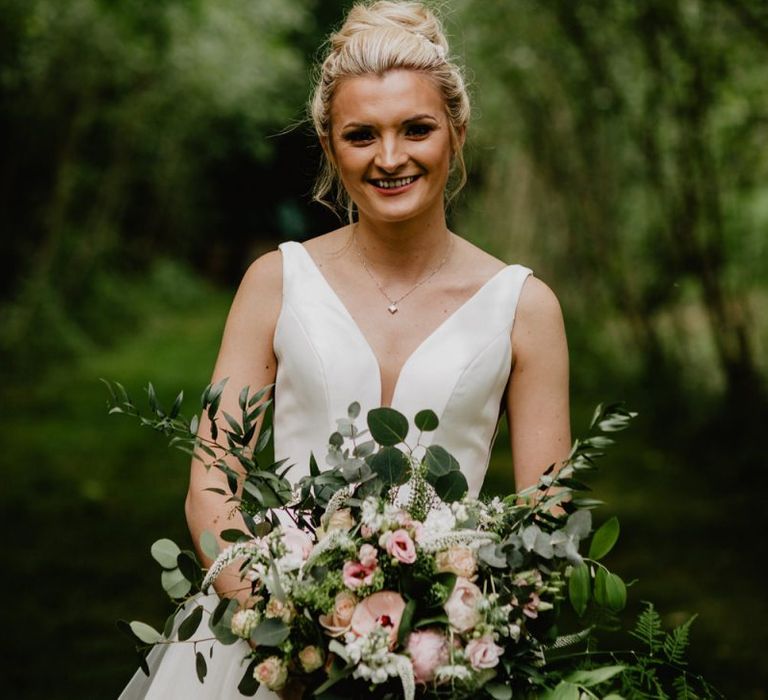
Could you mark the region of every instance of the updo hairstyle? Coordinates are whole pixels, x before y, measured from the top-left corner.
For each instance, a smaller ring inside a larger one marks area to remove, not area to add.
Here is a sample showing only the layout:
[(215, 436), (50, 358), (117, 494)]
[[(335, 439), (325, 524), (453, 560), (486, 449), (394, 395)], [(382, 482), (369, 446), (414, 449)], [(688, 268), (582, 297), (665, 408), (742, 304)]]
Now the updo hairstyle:
[(315, 184), (314, 199), (334, 210), (339, 206), (351, 213), (352, 204), (339, 178), (337, 167), (333, 161), (330, 117), (332, 100), (339, 85), (347, 77), (369, 75), (383, 76), (388, 71), (399, 69), (415, 70), (427, 75), (442, 93), (448, 120), (453, 158), (447, 196), (448, 201), (457, 194), (466, 182), (466, 171), (459, 131), (469, 123), (470, 105), (461, 69), (449, 58), (449, 47), (440, 20), (421, 2), (397, 2), (389, 0), (379, 0), (375, 2), (359, 2), (351, 8), (341, 29), (330, 36), (326, 55), (317, 72), (314, 91), (309, 106), (311, 117), (318, 137), (327, 144), (328, 152), (324, 151), (321, 169)]

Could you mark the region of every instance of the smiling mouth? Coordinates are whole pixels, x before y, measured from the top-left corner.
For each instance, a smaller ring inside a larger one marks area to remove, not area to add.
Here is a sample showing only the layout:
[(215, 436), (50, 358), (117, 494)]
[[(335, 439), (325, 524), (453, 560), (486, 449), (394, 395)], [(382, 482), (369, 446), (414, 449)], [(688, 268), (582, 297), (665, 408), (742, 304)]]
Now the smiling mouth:
[(371, 179), (370, 182), (375, 186), (382, 189), (394, 189), (404, 187), (411, 184), (420, 176), (418, 175), (401, 178), (379, 179)]

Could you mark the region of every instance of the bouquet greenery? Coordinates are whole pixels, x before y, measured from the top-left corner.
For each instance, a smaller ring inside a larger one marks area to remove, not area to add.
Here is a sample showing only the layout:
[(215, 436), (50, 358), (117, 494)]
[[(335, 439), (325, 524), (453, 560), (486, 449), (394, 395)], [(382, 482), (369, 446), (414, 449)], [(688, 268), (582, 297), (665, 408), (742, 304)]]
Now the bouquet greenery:
[[(454, 456), (437, 444), (422, 444), (421, 437), (439, 427), (438, 415), (426, 409), (412, 418), (420, 436), (415, 445), (406, 444), (409, 419), (392, 408), (373, 409), (360, 429), (360, 406), (354, 402), (330, 438), (325, 471), (311, 457), (309, 475), (292, 484), (284, 461), (261, 467), (257, 459), (270, 441), (270, 427), (259, 424), (270, 404), (269, 386), (253, 394), (246, 388), (241, 391), (239, 418), (218, 410), (224, 382), (206, 387), (201, 403), (211, 423), (211, 440), (198, 436), (199, 419), (181, 417), (182, 394), (166, 413), (149, 385), (150, 416), (143, 416), (119, 383), (110, 384), (110, 412), (128, 414), (172, 438), (171, 443), (225, 474), (229, 490), (214, 489), (237, 506), (248, 531), (229, 528), (218, 534), (231, 545), (221, 552), (212, 532), (203, 533), (199, 548), (215, 562), (204, 571), (193, 552), (183, 551), (169, 539), (156, 541), (151, 552), (163, 568), (162, 585), (177, 605), (162, 633), (143, 622), (119, 623), (135, 640), (144, 668), (146, 655), (154, 645), (190, 640), (204, 623), (206, 609), (197, 600), (226, 568), (236, 563), (250, 595), (243, 603), (224, 597), (206, 620), (212, 636), (223, 645), (246, 639), (252, 644), (239, 691), (251, 695), (263, 684), (276, 692), (291, 688), (305, 697), (346, 698), (365, 691), (376, 698), (483, 698), (541, 697), (555, 700), (718, 697), (715, 690), (684, 667), (691, 619), (667, 634), (654, 607), (648, 603), (631, 633), (644, 645), (641, 650), (601, 652), (597, 647), (596, 632), (617, 626), (617, 615), (626, 605), (626, 584), (602, 562), (619, 537), (619, 522), (613, 517), (594, 530), (591, 510), (601, 502), (583, 496), (588, 489), (583, 479), (613, 440), (607, 435), (624, 429), (634, 415), (618, 405), (597, 407), (586, 439), (576, 441), (564, 466), (550, 466), (535, 486), (502, 499), (483, 500), (467, 496), (467, 483)], [(207, 659), (197, 650), (195, 668), (201, 683), (205, 681)]]

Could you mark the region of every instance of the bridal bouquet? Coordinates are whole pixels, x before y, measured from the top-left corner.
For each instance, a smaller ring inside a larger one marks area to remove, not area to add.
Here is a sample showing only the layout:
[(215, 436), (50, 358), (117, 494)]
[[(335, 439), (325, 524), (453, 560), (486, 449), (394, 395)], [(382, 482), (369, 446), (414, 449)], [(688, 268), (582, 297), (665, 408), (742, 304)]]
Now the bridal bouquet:
[[(120, 385), (112, 385), (111, 411), (135, 415), (145, 424), (172, 436), (172, 442), (226, 473), (229, 489), (220, 493), (237, 504), (248, 532), (228, 528), (219, 535), (232, 544), (221, 552), (212, 533), (204, 533), (200, 547), (215, 562), (204, 572), (192, 552), (183, 552), (169, 540), (156, 541), (152, 553), (164, 568), (162, 585), (179, 606), (162, 634), (142, 622), (121, 623), (137, 642), (142, 658), (154, 644), (188, 640), (203, 623), (204, 611), (193, 594), (207, 590), (225, 568), (237, 565), (249, 595), (242, 603), (224, 597), (206, 623), (222, 645), (244, 638), (252, 645), (239, 691), (253, 695), (260, 685), (313, 697), (351, 697), (364, 691), (377, 698), (476, 698), (549, 697), (559, 699), (640, 697), (664, 697), (665, 675), (680, 697), (716, 697), (704, 681), (685, 672), (683, 659), (690, 621), (665, 636), (652, 605), (646, 608), (633, 633), (647, 645), (645, 652), (598, 654), (594, 648), (594, 630), (613, 623), (626, 602), (626, 584), (600, 562), (618, 540), (619, 522), (613, 517), (593, 531), (591, 511), (599, 502), (579, 496), (588, 487), (580, 480), (612, 441), (606, 434), (623, 429), (634, 415), (617, 405), (597, 407), (587, 440), (576, 441), (567, 462), (558, 469), (553, 464), (534, 487), (503, 499), (484, 501), (467, 495), (467, 484), (454, 457), (439, 445), (422, 443), (422, 436), (438, 428), (438, 416), (426, 409), (413, 418), (420, 435), (415, 445), (406, 444), (409, 419), (391, 408), (373, 409), (359, 428), (360, 406), (353, 403), (330, 438), (325, 471), (311, 458), (310, 475), (291, 485), (283, 462), (260, 468), (256, 457), (269, 438), (269, 428), (263, 428), (253, 449), (256, 422), (269, 405), (265, 389), (251, 396), (246, 388), (240, 395), (241, 419), (224, 414), (225, 428), (217, 423), (222, 384), (207, 387), (201, 402), (212, 423), (212, 441), (197, 437), (197, 420), (180, 418), (181, 396), (166, 414), (149, 386), (151, 418), (142, 417)], [(205, 682), (206, 660), (198, 651), (195, 665), (200, 682)], [(567, 633), (562, 628), (568, 612), (577, 622)], [(242, 477), (230, 466), (233, 458), (245, 469)], [(179, 626), (175, 617), (183, 608), (185, 616)]]

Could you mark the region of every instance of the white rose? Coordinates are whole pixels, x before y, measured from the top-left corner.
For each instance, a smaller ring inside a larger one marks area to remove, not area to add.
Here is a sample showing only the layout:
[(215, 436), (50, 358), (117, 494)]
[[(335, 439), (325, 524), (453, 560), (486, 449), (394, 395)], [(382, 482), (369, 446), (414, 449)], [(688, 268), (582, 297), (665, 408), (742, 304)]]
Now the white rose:
[(248, 639), (254, 629), (260, 621), (260, 615), (256, 610), (250, 609), (244, 609), (236, 612), (232, 617), (230, 626), (233, 634), (244, 639)]

